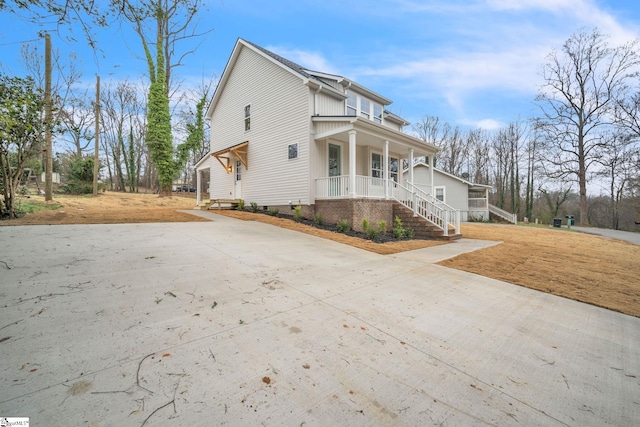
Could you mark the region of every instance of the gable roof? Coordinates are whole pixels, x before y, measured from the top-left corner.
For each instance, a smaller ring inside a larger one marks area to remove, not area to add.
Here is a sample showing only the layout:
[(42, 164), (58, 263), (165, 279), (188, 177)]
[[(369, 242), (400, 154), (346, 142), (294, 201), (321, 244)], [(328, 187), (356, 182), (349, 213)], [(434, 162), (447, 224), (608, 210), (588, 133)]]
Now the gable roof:
[[(243, 47), (248, 48), (261, 55), (275, 64), (300, 77), (304, 84), (339, 99), (346, 99), (346, 93), (331, 86), (327, 81), (328, 79), (337, 81), (345, 89), (352, 87), (357, 91), (362, 93), (368, 96), (374, 100), (384, 105), (392, 104), (391, 100), (380, 95), (353, 81), (341, 76), (307, 69), (294, 62), (249, 41), (238, 38), (231, 55), (226, 65), (211, 102), (207, 110), (206, 118), (211, 118), (214, 108), (218, 101), (222, 89), (226, 83), (229, 74), (239, 55)], [(404, 125), (410, 124), (407, 121), (392, 113), (384, 109), (389, 118)]]
[[(471, 187), (490, 188), (488, 189), (494, 188), (490, 185), (474, 183), (444, 171), (440, 169), (434, 167), (434, 173), (440, 173), (446, 176), (450, 177), (463, 183)], [(419, 161), (414, 164), (414, 168), (418, 166), (430, 168), (430, 165), (429, 165), (423, 161)], [(408, 167), (403, 168), (403, 173), (408, 172)]]

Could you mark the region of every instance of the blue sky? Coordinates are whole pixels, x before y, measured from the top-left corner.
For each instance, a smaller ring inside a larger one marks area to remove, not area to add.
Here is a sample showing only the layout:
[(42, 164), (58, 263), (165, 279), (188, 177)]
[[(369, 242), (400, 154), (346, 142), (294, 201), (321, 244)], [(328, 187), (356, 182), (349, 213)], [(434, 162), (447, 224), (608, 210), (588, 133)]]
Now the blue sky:
[[(425, 115), (437, 116), (453, 125), (493, 129), (514, 120), (527, 118), (536, 114), (533, 100), (542, 81), (539, 73), (547, 55), (554, 49), (559, 49), (568, 37), (582, 28), (598, 27), (602, 32), (611, 36), (610, 44), (617, 45), (640, 37), (640, 2), (625, 0), (388, 0), (379, 1), (295, 0), (272, 1), (242, 0), (209, 0), (201, 18), (200, 28), (213, 28), (196, 51), (177, 72), (185, 87), (199, 84), (203, 77), (221, 74), (237, 38), (242, 37), (311, 69), (343, 75), (393, 100), (390, 110), (414, 123)], [(96, 57), (87, 47), (80, 32), (76, 30), (77, 42), (73, 43), (54, 36), (53, 43), (63, 56), (73, 51), (79, 55), (77, 65), (88, 85), (93, 84), (98, 73), (103, 83), (110, 79), (139, 79), (145, 72), (145, 62), (141, 60), (139, 41), (128, 28), (113, 27), (99, 31), (99, 45), (105, 55)], [(56, 28), (50, 24), (35, 25), (3, 10), (0, 14), (0, 63), (4, 72), (19, 75), (25, 73), (19, 63), (19, 42), (37, 38), (37, 31)]]

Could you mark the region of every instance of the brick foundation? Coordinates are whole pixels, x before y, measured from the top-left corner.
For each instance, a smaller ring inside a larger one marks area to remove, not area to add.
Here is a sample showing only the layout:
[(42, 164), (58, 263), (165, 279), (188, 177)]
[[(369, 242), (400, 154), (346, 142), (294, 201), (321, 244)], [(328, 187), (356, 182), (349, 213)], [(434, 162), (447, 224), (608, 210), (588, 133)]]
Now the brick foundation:
[(321, 200), (316, 200), (315, 211), (316, 214), (321, 214), (325, 221), (329, 223), (336, 223), (341, 220), (345, 220), (349, 221), (351, 228), (357, 231), (363, 231), (362, 226), (362, 221), (366, 218), (372, 226), (376, 226), (381, 221), (386, 221), (388, 231), (393, 227), (393, 200), (365, 199), (357, 199)]

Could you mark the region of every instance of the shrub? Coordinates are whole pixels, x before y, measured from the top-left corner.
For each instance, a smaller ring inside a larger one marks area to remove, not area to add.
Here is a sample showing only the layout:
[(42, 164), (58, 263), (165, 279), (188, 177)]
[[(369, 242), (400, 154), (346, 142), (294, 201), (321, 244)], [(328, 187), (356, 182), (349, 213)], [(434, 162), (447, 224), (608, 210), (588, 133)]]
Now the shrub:
[(407, 228), (404, 229), (404, 237), (407, 239), (413, 239), (414, 237), (414, 233), (413, 229), (407, 227)]
[(412, 239), (414, 236), (413, 230), (408, 227), (404, 227), (400, 218), (397, 215), (394, 220), (393, 231), (394, 236), (398, 239)]
[(294, 208), (294, 220), (297, 222), (301, 222), (303, 218), (302, 211), (302, 206), (299, 205)]
[(344, 219), (343, 220), (339, 220), (337, 224), (336, 223), (337, 231), (340, 233), (345, 233), (351, 229), (349, 228), (351, 228), (348, 220)]
[(279, 212), (279, 209), (277, 208), (271, 208), (267, 210), (267, 214), (271, 216), (277, 216)]
[(258, 204), (255, 202), (251, 202), (250, 204), (250, 208), (251, 212), (256, 213), (257, 213), (259, 209), (258, 208)]
[(60, 187), (60, 191), (64, 193), (80, 195), (83, 194), (91, 194), (93, 191), (93, 182), (87, 182), (79, 181), (70, 181), (66, 184)]
[(315, 225), (322, 226), (324, 223), (324, 219), (320, 213), (316, 213), (313, 217), (313, 222)]
[(362, 226), (365, 233), (369, 239), (373, 241), (377, 241), (380, 235), (380, 231), (379, 228), (371, 227), (367, 218), (363, 219)]
[(245, 208), (245, 203), (243, 199), (241, 199), (238, 201), (238, 205), (237, 209), (243, 211)]

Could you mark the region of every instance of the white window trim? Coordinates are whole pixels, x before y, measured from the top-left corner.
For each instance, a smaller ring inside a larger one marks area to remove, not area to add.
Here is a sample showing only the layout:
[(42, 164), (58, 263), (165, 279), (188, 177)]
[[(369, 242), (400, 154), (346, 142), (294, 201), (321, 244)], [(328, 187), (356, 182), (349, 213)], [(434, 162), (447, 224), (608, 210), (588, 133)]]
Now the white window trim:
[[(393, 180), (393, 174), (395, 174), (397, 178), (395, 182), (400, 183), (400, 174), (401, 176), (400, 170), (401, 158), (398, 156), (391, 153), (389, 153), (389, 158), (387, 162), (388, 163), (389, 177), (390, 180)], [(397, 161), (398, 169), (395, 173), (390, 170), (391, 163), (391, 159), (396, 159)]]
[(381, 160), (380, 163), (380, 177), (375, 177), (378, 179), (383, 179), (385, 170), (384, 167), (384, 154), (381, 152), (370, 148), (368, 151), (367, 174), (370, 178), (374, 178), (373, 176), (372, 157), (375, 154), (379, 155)]
[[(243, 121), (245, 132), (249, 132), (251, 129), (251, 104), (248, 104), (244, 106), (243, 113)], [(249, 114), (247, 117), (247, 106), (249, 109)], [(248, 129), (247, 126), (247, 119), (249, 124)]]
[(438, 198), (436, 197), (437, 193), (437, 190), (442, 189), (443, 198), (442, 202), (445, 203), (446, 203), (446, 187), (444, 186), (435, 186), (433, 187), (434, 195), (433, 193), (434, 198)]
[(348, 154), (345, 150), (345, 144), (340, 141), (328, 139), (326, 143), (325, 169), (325, 173), (328, 177), (329, 165), (329, 145), (334, 145), (340, 147), (340, 176), (348, 175), (348, 170), (346, 173), (345, 171), (348, 167), (349, 163), (347, 158)]
[[(384, 124), (384, 106), (368, 98), (362, 96), (356, 92), (347, 91), (347, 95), (352, 94), (356, 95), (355, 117), (362, 117), (374, 122), (377, 123), (376, 117), (374, 113), (375, 111), (375, 106), (379, 106), (381, 110), (380, 120), (379, 124)], [(369, 103), (369, 111), (364, 113), (369, 115), (368, 117), (363, 115), (362, 106), (362, 99), (366, 99)], [(348, 97), (344, 102), (345, 108), (345, 115), (349, 117), (349, 108), (347, 104)]]

